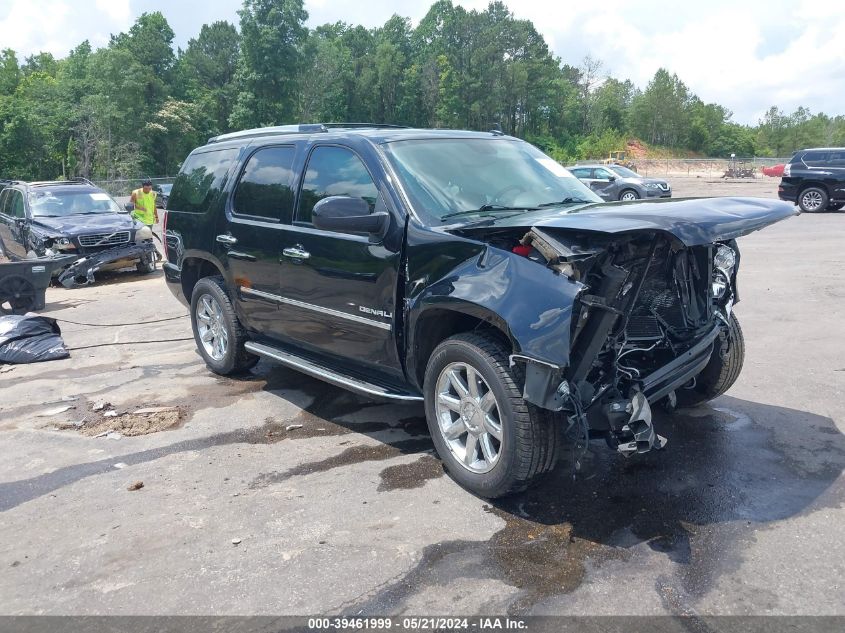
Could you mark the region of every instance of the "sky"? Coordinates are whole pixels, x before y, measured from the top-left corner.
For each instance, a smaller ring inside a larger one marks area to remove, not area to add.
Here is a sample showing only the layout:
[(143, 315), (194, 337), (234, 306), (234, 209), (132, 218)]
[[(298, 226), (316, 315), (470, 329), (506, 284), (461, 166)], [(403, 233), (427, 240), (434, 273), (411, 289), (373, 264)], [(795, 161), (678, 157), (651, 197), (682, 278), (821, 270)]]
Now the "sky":
[[(544, 36), (552, 51), (568, 64), (577, 66), (587, 54), (604, 61), (604, 73), (622, 79), (630, 79), (643, 89), (660, 66), (674, 72), (705, 102), (717, 102), (732, 111), (735, 122), (755, 125), (772, 104), (789, 113), (801, 105), (831, 115), (845, 114), (845, 2), (838, 0), (694, 0), (690, 2), (643, 0), (603, 0), (599, 2), (569, 2), (565, 0), (504, 0), (517, 18), (529, 19)], [(198, 33), (202, 24), (224, 19), (236, 23), (241, 0), (0, 0), (0, 48), (14, 48), (21, 62), (25, 56), (46, 50), (61, 58), (86, 38), (95, 47), (106, 45), (111, 34), (127, 30), (141, 12), (162, 11), (176, 34), (175, 45), (183, 47)], [(381, 25), (394, 13), (411, 18), (415, 25), (426, 13), (433, 0), (369, 0), (365, 3), (360, 0), (305, 0), (309, 26), (338, 21), (372, 27)], [(484, 10), (488, 0), (452, 0), (468, 9)]]

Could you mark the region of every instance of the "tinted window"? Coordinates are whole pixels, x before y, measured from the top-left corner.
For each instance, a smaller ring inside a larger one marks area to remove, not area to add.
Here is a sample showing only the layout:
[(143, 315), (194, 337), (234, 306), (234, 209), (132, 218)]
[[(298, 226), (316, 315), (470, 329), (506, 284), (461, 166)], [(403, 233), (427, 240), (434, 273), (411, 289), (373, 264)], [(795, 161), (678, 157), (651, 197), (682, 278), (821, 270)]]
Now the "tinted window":
[(293, 193), (291, 188), (293, 179), (292, 167), (294, 156), (294, 147), (267, 147), (258, 151), (249, 158), (235, 192), (233, 209), (235, 213), (277, 220), (289, 218), (293, 203)]
[(174, 183), (168, 203), (168, 209), (190, 212), (205, 212), (210, 203), (223, 187), (226, 174), (231, 164), (237, 157), (239, 149), (223, 149), (193, 154), (187, 158)]
[(328, 196), (343, 195), (362, 198), (367, 201), (372, 214), (378, 195), (378, 191), (367, 169), (358, 157), (352, 151), (339, 147), (317, 147), (310, 156), (302, 187), (297, 216), (297, 221), (311, 223), (313, 206), (320, 200)]
[(834, 151), (836, 152), (831, 152), (828, 158), (828, 162), (829, 166), (836, 167), (845, 167), (845, 151)]
[(823, 164), (827, 161), (827, 152), (807, 152), (803, 158), (804, 163), (809, 166), (819, 166)]
[(8, 214), (17, 218), (25, 218), (24, 201), (23, 196), (21, 192), (16, 190), (12, 190), (8, 206)]

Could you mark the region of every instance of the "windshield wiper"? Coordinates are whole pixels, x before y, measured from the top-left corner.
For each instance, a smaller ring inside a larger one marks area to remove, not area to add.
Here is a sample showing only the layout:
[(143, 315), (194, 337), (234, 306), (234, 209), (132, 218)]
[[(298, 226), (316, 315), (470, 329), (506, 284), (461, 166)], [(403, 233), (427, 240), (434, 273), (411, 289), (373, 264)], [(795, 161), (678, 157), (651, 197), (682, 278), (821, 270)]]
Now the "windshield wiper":
[(444, 220), (449, 218), (458, 216), (489, 212), (510, 211), (528, 211), (537, 210), (537, 207), (525, 207), (511, 206), (492, 204), (486, 204), (476, 209), (459, 211), (443, 215), (440, 219)]
[(574, 197), (568, 197), (558, 201), (554, 201), (540, 204), (537, 206), (543, 208), (553, 206), (557, 206), (569, 204), (592, 203), (596, 201), (585, 200), (585, 199)]

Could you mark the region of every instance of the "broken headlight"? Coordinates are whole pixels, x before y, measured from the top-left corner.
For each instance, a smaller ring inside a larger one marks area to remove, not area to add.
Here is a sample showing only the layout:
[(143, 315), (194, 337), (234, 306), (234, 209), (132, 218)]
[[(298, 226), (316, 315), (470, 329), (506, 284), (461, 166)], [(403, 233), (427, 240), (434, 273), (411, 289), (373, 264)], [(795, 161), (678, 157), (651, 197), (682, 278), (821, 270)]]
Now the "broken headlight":
[(714, 267), (718, 270), (722, 271), (728, 278), (731, 276), (736, 265), (736, 252), (730, 247), (726, 245), (719, 245), (714, 258)]
[(712, 295), (714, 298), (721, 299), (725, 294), (729, 285), (729, 281), (724, 271), (720, 269), (715, 269), (712, 284)]
[(70, 239), (63, 237), (61, 238), (53, 239), (52, 249), (60, 251), (65, 250), (74, 250), (75, 247)]

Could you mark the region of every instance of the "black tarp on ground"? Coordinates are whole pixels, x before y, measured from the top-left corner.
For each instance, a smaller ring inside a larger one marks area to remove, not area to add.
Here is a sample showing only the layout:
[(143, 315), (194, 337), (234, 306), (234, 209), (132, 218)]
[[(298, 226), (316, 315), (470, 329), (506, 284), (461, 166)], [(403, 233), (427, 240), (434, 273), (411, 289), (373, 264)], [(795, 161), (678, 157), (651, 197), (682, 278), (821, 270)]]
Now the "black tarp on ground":
[(17, 364), (25, 364), (60, 359), (69, 357), (69, 353), (64, 344), (59, 326), (55, 320), (50, 318), (30, 314), (28, 315), (12, 315), (0, 317), (0, 363)]

